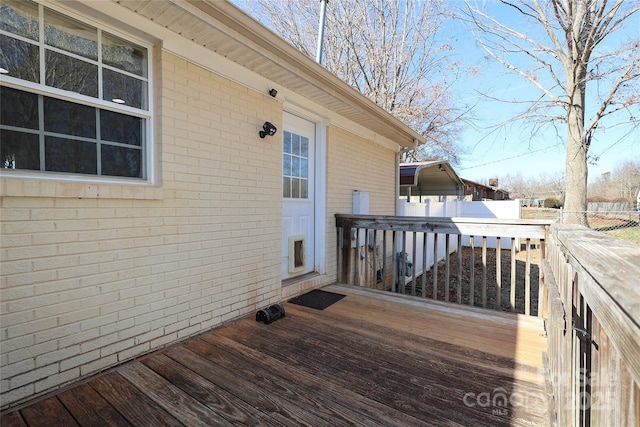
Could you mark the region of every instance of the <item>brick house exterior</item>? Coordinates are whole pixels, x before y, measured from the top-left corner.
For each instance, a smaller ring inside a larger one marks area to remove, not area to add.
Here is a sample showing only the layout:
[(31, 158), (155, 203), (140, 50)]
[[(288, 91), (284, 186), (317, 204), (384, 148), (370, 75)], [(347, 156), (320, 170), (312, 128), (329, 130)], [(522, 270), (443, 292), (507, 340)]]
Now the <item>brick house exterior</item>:
[[(9, 162), (0, 170), (1, 242), (1, 307), (0, 316), (2, 408), (13, 406), (133, 358), (217, 326), (336, 279), (335, 213), (350, 213), (352, 190), (371, 192), (371, 214), (394, 214), (397, 187), (391, 177), (397, 175), (398, 151), (422, 141), (421, 137), (227, 2), (173, 2), (161, 0), (124, 2), (56, 2), (43, 0), (16, 11), (46, 24), (48, 19), (72, 37), (96, 30), (96, 41), (106, 46), (96, 59), (84, 60), (82, 52), (66, 52), (67, 47), (33, 36), (14, 28), (9, 30), (12, 42), (50, 53), (101, 68), (99, 79), (106, 82), (95, 99), (40, 81), (27, 81), (10, 70), (1, 77), (3, 96), (37, 99), (41, 106), (57, 102), (90, 108), (102, 115), (113, 111), (142, 122), (142, 142), (131, 149), (127, 141), (113, 145), (115, 152), (124, 148), (142, 160), (136, 177), (52, 171), (42, 164), (21, 170), (21, 151), (8, 153), (15, 135), (40, 141), (40, 158), (48, 162), (50, 145), (62, 136), (47, 129), (46, 107), (42, 126), (31, 128), (11, 122), (8, 103), (2, 103), (3, 159)], [(309, 274), (283, 280), (283, 134), (287, 130), (286, 113), (305, 118), (315, 128), (315, 258)], [(120, 69), (107, 61), (107, 41), (146, 54), (148, 72), (123, 71), (120, 81), (135, 81), (149, 101), (136, 107), (118, 105), (120, 98), (107, 99), (106, 78)], [(266, 120), (274, 125), (278, 133), (261, 139), (258, 134)], [(66, 140), (101, 146), (107, 142), (73, 135)], [(275, 98), (267, 92), (276, 87)]]

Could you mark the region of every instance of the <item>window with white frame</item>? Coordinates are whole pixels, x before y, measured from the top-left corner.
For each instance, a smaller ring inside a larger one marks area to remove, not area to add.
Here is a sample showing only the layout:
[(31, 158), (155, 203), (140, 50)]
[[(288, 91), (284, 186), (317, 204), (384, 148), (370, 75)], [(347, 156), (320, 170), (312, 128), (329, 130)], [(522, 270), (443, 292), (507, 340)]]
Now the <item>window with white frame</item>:
[(303, 136), (287, 131), (283, 131), (283, 197), (287, 198), (302, 199), (309, 199), (309, 139)]
[(146, 179), (149, 165), (148, 129), (150, 121), (149, 98), (149, 50), (146, 48), (27, 0), (2, 0), (0, 7), (0, 152), (0, 167), (5, 168), (46, 172)]

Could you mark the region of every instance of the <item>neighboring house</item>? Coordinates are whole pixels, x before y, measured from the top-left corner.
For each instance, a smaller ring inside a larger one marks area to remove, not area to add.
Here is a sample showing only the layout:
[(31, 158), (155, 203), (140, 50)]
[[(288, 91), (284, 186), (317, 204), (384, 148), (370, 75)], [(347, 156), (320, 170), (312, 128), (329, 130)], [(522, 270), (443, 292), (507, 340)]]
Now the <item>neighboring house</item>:
[(463, 178), (465, 199), (472, 201), (493, 200), (509, 200), (509, 192), (498, 188), (494, 186), (489, 186), (468, 180)]
[(32, 2), (2, 2), (0, 15), (2, 104), (0, 190), (2, 213), (1, 351), (2, 407), (14, 405), (153, 350), (201, 332), (336, 279), (336, 235), (334, 213), (351, 213), (353, 189), (370, 193), (370, 214), (394, 215), (398, 192), (395, 179), (400, 151), (425, 141), (417, 134), (227, 1), (188, 2), (183, 0)]
[(436, 197), (438, 201), (451, 195), (456, 199), (463, 197), (464, 184), (448, 161), (442, 160), (432, 161), (405, 163), (401, 163), (399, 173), (400, 193), (400, 197), (404, 197), (414, 201), (421, 202), (428, 198)]

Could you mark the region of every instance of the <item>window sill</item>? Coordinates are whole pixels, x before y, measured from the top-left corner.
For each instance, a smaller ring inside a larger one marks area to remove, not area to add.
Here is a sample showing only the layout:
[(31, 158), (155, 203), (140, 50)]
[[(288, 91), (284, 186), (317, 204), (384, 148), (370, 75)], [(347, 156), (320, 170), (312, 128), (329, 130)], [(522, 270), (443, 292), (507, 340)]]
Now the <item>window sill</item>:
[(163, 198), (163, 188), (144, 182), (139, 183), (123, 184), (115, 182), (89, 182), (67, 181), (48, 179), (28, 179), (3, 175), (0, 178), (0, 197), (42, 197), (92, 199), (133, 199), (158, 200)]

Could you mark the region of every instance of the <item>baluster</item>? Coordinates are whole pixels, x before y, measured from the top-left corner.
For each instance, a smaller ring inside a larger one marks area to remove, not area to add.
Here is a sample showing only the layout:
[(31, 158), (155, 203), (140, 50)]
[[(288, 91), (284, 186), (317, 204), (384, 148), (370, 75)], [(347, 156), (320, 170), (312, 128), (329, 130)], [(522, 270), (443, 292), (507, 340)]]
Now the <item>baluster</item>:
[(416, 265), (417, 258), (416, 260), (417, 252), (417, 232), (413, 232), (412, 235), (412, 261), (413, 265), (412, 272), (412, 278), (411, 295), (415, 297), (416, 285), (416, 270), (417, 263)]
[(385, 229), (383, 232), (383, 244), (382, 249), (383, 253), (382, 262), (382, 268), (381, 272), (382, 284), (384, 290), (386, 290), (387, 285), (386, 278), (387, 266), (386, 268), (387, 250), (387, 232)]
[(355, 239), (355, 262), (354, 283), (356, 286), (360, 286), (360, 276), (359, 272), (360, 258), (360, 248), (359, 244), (360, 240), (360, 228), (356, 228)]
[(425, 231), (422, 234), (423, 238), (422, 257), (423, 273), (421, 279), (422, 293), (422, 297), (426, 297), (426, 275), (427, 257), (428, 235)]
[(457, 303), (462, 305), (462, 263), (463, 265), (462, 258), (462, 235), (458, 234), (457, 238), (457, 242), (458, 248), (457, 247), (458, 259), (458, 273), (457, 294)]
[(501, 238), (497, 236), (496, 241), (496, 285), (497, 301), (496, 307), (499, 311), (502, 306), (501, 302), (502, 294), (501, 259)]
[(392, 244), (393, 248), (392, 253), (392, 292), (394, 293), (398, 292), (398, 270), (397, 266), (398, 262), (396, 255), (397, 246), (397, 231), (393, 230), (392, 233)]
[(516, 238), (512, 237), (511, 240), (511, 277), (510, 300), (510, 310), (514, 313), (516, 306), (515, 306), (516, 272)]
[(438, 295), (437, 290), (438, 286), (437, 279), (437, 273), (438, 245), (438, 234), (434, 233), (433, 266), (433, 299), (436, 300), (438, 299)]
[(369, 231), (368, 229), (364, 229), (365, 235), (364, 258), (360, 257), (363, 259), (364, 279), (364, 285), (365, 287), (369, 287), (369, 267), (368, 263), (369, 253)]
[(344, 230), (343, 227), (337, 227), (336, 244), (336, 252), (337, 256), (336, 269), (336, 276), (339, 281), (342, 281), (342, 256), (343, 256), (342, 252), (342, 248), (343, 234)]
[(469, 287), (470, 291), (469, 301), (469, 305), (474, 306), (475, 294), (475, 279), (474, 275), (475, 263), (474, 237), (475, 236), (470, 236), (470, 283)]
[(450, 298), (450, 253), (449, 255), (450, 249), (450, 234), (446, 234), (445, 249), (445, 301), (449, 302)]
[(482, 247), (482, 265), (483, 269), (482, 274), (482, 305), (485, 309), (487, 305), (487, 236), (483, 236)]
[(531, 272), (531, 239), (527, 237), (526, 242), (526, 255), (525, 278), (525, 314), (530, 316), (531, 296), (531, 282), (530, 278)]

